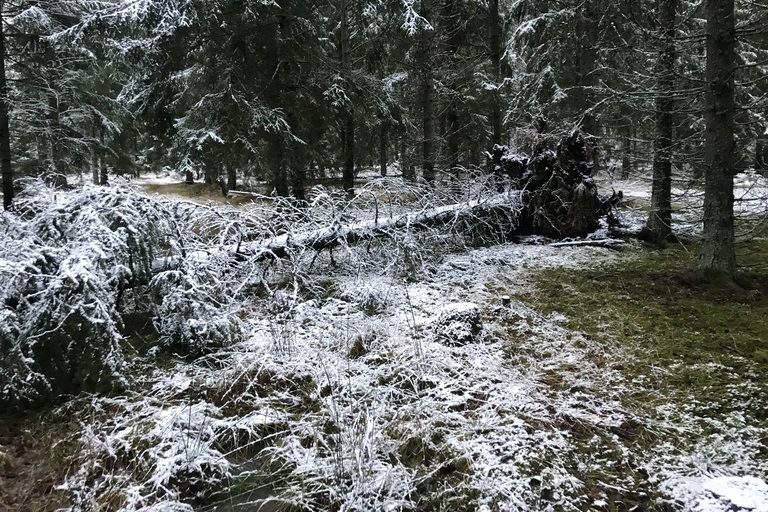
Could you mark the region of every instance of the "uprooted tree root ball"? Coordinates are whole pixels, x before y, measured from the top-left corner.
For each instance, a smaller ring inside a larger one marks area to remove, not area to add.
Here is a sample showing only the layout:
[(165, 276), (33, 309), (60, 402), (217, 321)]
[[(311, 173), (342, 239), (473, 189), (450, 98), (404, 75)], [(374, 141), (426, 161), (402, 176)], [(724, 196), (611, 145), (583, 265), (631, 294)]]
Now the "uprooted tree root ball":
[(592, 176), (594, 165), (590, 160), (589, 142), (581, 131), (575, 130), (560, 140), (555, 151), (539, 146), (533, 156), (515, 153), (506, 146), (495, 146), (491, 156), (494, 173), (500, 180), (509, 179), (513, 188), (522, 191), (521, 202), (523, 206), (519, 221), (518, 234), (526, 235), (537, 234), (552, 238), (583, 237), (599, 228), (601, 217), (611, 214), (611, 210), (622, 198), (621, 192), (610, 195), (600, 195)]

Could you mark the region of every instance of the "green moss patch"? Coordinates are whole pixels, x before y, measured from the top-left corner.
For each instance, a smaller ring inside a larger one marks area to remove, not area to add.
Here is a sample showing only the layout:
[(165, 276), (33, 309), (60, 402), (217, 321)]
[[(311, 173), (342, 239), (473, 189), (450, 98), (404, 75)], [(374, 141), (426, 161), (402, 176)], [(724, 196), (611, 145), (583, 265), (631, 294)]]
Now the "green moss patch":
[(700, 363), (716, 362), (747, 371), (768, 370), (768, 286), (768, 275), (744, 273), (733, 279), (723, 275), (706, 275), (695, 270), (697, 255), (694, 250), (677, 245), (646, 253), (638, 259), (602, 268), (585, 270), (559, 269), (542, 270), (532, 275), (536, 290), (518, 297), (546, 314), (558, 312), (568, 317), (568, 328), (587, 333), (605, 344), (606, 348), (618, 344), (633, 351), (641, 362), (668, 365), (675, 362)]

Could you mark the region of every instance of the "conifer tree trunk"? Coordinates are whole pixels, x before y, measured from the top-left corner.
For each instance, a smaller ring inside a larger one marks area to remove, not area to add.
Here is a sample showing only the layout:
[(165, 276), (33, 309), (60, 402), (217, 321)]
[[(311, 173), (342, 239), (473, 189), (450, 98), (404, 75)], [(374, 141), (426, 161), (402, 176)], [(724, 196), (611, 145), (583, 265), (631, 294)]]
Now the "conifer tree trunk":
[[(422, 30), (420, 43), (421, 47), (420, 52), (421, 61), (419, 64), (421, 68), (422, 124), (423, 145), (422, 156), (422, 175), (424, 180), (430, 183), (435, 180), (435, 159), (434, 154), (435, 136), (434, 125), (435, 97), (432, 47), (434, 35), (434, 30)], [(421, 16), (431, 23), (432, 0), (422, 0), (422, 7)]]
[(699, 265), (701, 269), (713, 269), (733, 274), (736, 268), (733, 206), (734, 200), (733, 184), (734, 164), (734, 115), (735, 107), (734, 90), (735, 86), (734, 75), (736, 62), (734, 0), (705, 0), (705, 9), (707, 21), (706, 38), (707, 57), (706, 62), (705, 120), (706, 128), (704, 220), (702, 249)]
[(656, 242), (664, 241), (671, 236), (671, 194), (673, 119), (673, 97), (675, 65), (675, 29), (677, 0), (657, 0), (657, 10), (661, 42), (658, 58), (658, 72), (656, 106), (656, 122), (657, 132), (654, 146), (652, 195), (650, 211), (647, 224), (649, 238)]
[(98, 153), (96, 148), (94, 147), (91, 152), (91, 162), (90, 160), (92, 176), (92, 181), (94, 185), (100, 185), (100, 174)]
[[(452, 71), (452, 78), (449, 88), (454, 91), (458, 92), (460, 87), (459, 81), (457, 77), (458, 73), (461, 27), (461, 19), (459, 10), (456, 5), (456, 0), (445, 0), (444, 18), (446, 22), (447, 40), (447, 53)], [(453, 175), (460, 163), (461, 134), (459, 120), (458, 100), (454, 97), (449, 100), (447, 116), (448, 164), (448, 169)]]
[(422, 171), (424, 180), (431, 183), (435, 180), (434, 159), (434, 111), (435, 95), (432, 70), (425, 67), (422, 88), (423, 114), (423, 154)]
[(271, 148), (271, 158), (274, 168), (274, 187), (276, 194), (283, 197), (287, 197), (289, 194), (289, 185), (287, 173), (284, 160), (284, 142), (280, 134), (275, 134), (270, 144)]
[(108, 173), (106, 161), (106, 154), (104, 126), (100, 127), (100, 141), (101, 145), (100, 158), (100, 179), (99, 184), (105, 187), (108, 183)]
[(627, 126), (626, 128), (623, 128), (622, 142), (621, 151), (622, 149), (621, 179), (624, 180), (628, 179), (632, 168), (632, 150), (630, 140), (631, 127)]
[(380, 137), (379, 158), (380, 174), (383, 178), (387, 176), (388, 152), (388, 131), (386, 127), (382, 124), (380, 128)]
[(400, 138), (400, 160), (402, 176), (405, 181), (415, 181), (415, 174), (412, 161), (408, 152), (409, 150), (407, 142), (408, 133), (403, 133)]
[(66, 161), (64, 157), (65, 150), (62, 146), (62, 130), (60, 122), (60, 114), (61, 108), (58, 99), (55, 95), (51, 94), (48, 100), (49, 108), (48, 112), (50, 129), (51, 153), (52, 165), (50, 171), (61, 175), (65, 175), (67, 171)]
[(235, 190), (237, 185), (237, 177), (236, 170), (235, 166), (230, 164), (226, 165), (227, 175), (227, 186), (228, 190)]
[(36, 144), (38, 160), (38, 174), (43, 175), (48, 168), (49, 160), (47, 130), (40, 130), (42, 131), (36, 135)]
[[(344, 189), (348, 192), (352, 191), (354, 187), (355, 141), (355, 121), (353, 107), (347, 104), (344, 111), (343, 144), (344, 165), (343, 170), (342, 181)], [(349, 0), (341, 0), (341, 15), (340, 36), (341, 62), (342, 72), (346, 79), (351, 72), (352, 64), (352, 52), (350, 36), (349, 17)]]
[(306, 193), (305, 189), (306, 179), (306, 168), (304, 165), (300, 165), (294, 169), (294, 170), (291, 174), (291, 185), (292, 193), (295, 198), (303, 201), (306, 200)]
[[(501, 20), (499, 10), (499, 0), (489, 0), (489, 10), (491, 30), (490, 35), (490, 52), (491, 70), (494, 82), (498, 86), (502, 79), (501, 74), (502, 42), (502, 31)], [(492, 91), (491, 113), (490, 117), (491, 121), (492, 135), (491, 145), (502, 145), (502, 126), (501, 103), (500, 94), (498, 89)]]
[(583, 112), (581, 127), (585, 133), (597, 136), (599, 129), (597, 121), (591, 109), (595, 103), (594, 87), (596, 82), (595, 72), (598, 58), (598, 41), (599, 19), (597, 15), (597, 9), (596, 0), (584, 0), (580, 5), (576, 23), (576, 36), (579, 46), (577, 86), (575, 98), (576, 102), (575, 106), (578, 111)]
[(4, 25), (4, 21), (2, 11), (2, 1), (0, 1), (0, 116), (0, 168), (2, 175), (2, 184), (4, 209), (8, 210), (11, 206), (14, 198), (13, 181), (13, 175), (11, 162), (9, 112), (8, 91), (5, 68), (6, 56)]

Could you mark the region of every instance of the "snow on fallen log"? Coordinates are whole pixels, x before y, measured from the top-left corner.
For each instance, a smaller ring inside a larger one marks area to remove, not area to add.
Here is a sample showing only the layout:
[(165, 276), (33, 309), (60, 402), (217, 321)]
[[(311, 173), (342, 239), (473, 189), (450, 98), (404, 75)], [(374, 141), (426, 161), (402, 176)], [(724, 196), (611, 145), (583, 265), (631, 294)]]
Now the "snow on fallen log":
[[(263, 259), (289, 257), (293, 251), (310, 249), (319, 251), (374, 238), (386, 236), (394, 231), (400, 231), (449, 225), (465, 219), (482, 218), (494, 210), (500, 210), (517, 217), (522, 208), (520, 191), (511, 190), (480, 199), (472, 200), (461, 203), (433, 207), (385, 218), (376, 218), (345, 224), (336, 222), (328, 226), (296, 233), (291, 232), (257, 241), (221, 246), (211, 251), (197, 251), (187, 255), (186, 260), (194, 264), (204, 264), (209, 261), (213, 253), (228, 253), (232, 257)], [(154, 273), (178, 268), (182, 258), (178, 255), (153, 260), (152, 269)]]
[(617, 246), (625, 244), (624, 240), (609, 238), (604, 239), (586, 240), (567, 241), (557, 242), (549, 244), (550, 246), (555, 247), (582, 246), (587, 246), (608, 247)]
[[(320, 251), (409, 230), (454, 225), (463, 235), (484, 237), (488, 233), (503, 233), (502, 238), (508, 235), (541, 235), (556, 239), (583, 238), (600, 227), (602, 217), (607, 216), (609, 227), (617, 223), (611, 211), (624, 198), (621, 192), (610, 195), (600, 194), (591, 175), (594, 167), (589, 149), (594, 142), (576, 129), (562, 137), (555, 150), (540, 148), (531, 156), (513, 153), (507, 146), (495, 146), (493, 154), (488, 154), (493, 166), (493, 176), (479, 193), (481, 198), (460, 203), (429, 207), (419, 211), (379, 218), (377, 205), (375, 218), (345, 222), (338, 216), (327, 225), (290, 229), (290, 222), (282, 224), (279, 229), (283, 231), (288, 223), (288, 232), (255, 241), (217, 247), (213, 250), (216, 254), (239, 258), (285, 258), (296, 252), (306, 250)], [(153, 262), (154, 272), (177, 267), (181, 258), (173, 256)], [(188, 256), (187, 261), (202, 263), (209, 260), (213, 252), (203, 251)], [(620, 242), (560, 242), (564, 245), (615, 245)], [(434, 200), (436, 188), (423, 189), (422, 199)], [(305, 211), (299, 208), (291, 210), (301, 220)], [(280, 212), (279, 203), (273, 211)]]

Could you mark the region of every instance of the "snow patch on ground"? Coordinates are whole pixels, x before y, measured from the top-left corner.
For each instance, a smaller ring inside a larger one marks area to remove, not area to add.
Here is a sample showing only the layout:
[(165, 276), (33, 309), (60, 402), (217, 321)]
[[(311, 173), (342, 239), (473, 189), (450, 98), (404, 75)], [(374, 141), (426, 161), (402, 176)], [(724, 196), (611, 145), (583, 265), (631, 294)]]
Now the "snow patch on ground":
[(686, 504), (686, 509), (696, 512), (768, 512), (768, 484), (761, 479), (750, 476), (719, 476), (715, 477), (701, 477), (681, 479), (675, 490), (678, 500)]
[(160, 173), (144, 173), (137, 177), (131, 178), (130, 182), (137, 186), (146, 185), (160, 185), (179, 184), (184, 182), (184, 180), (179, 174), (168, 172), (162, 172)]

